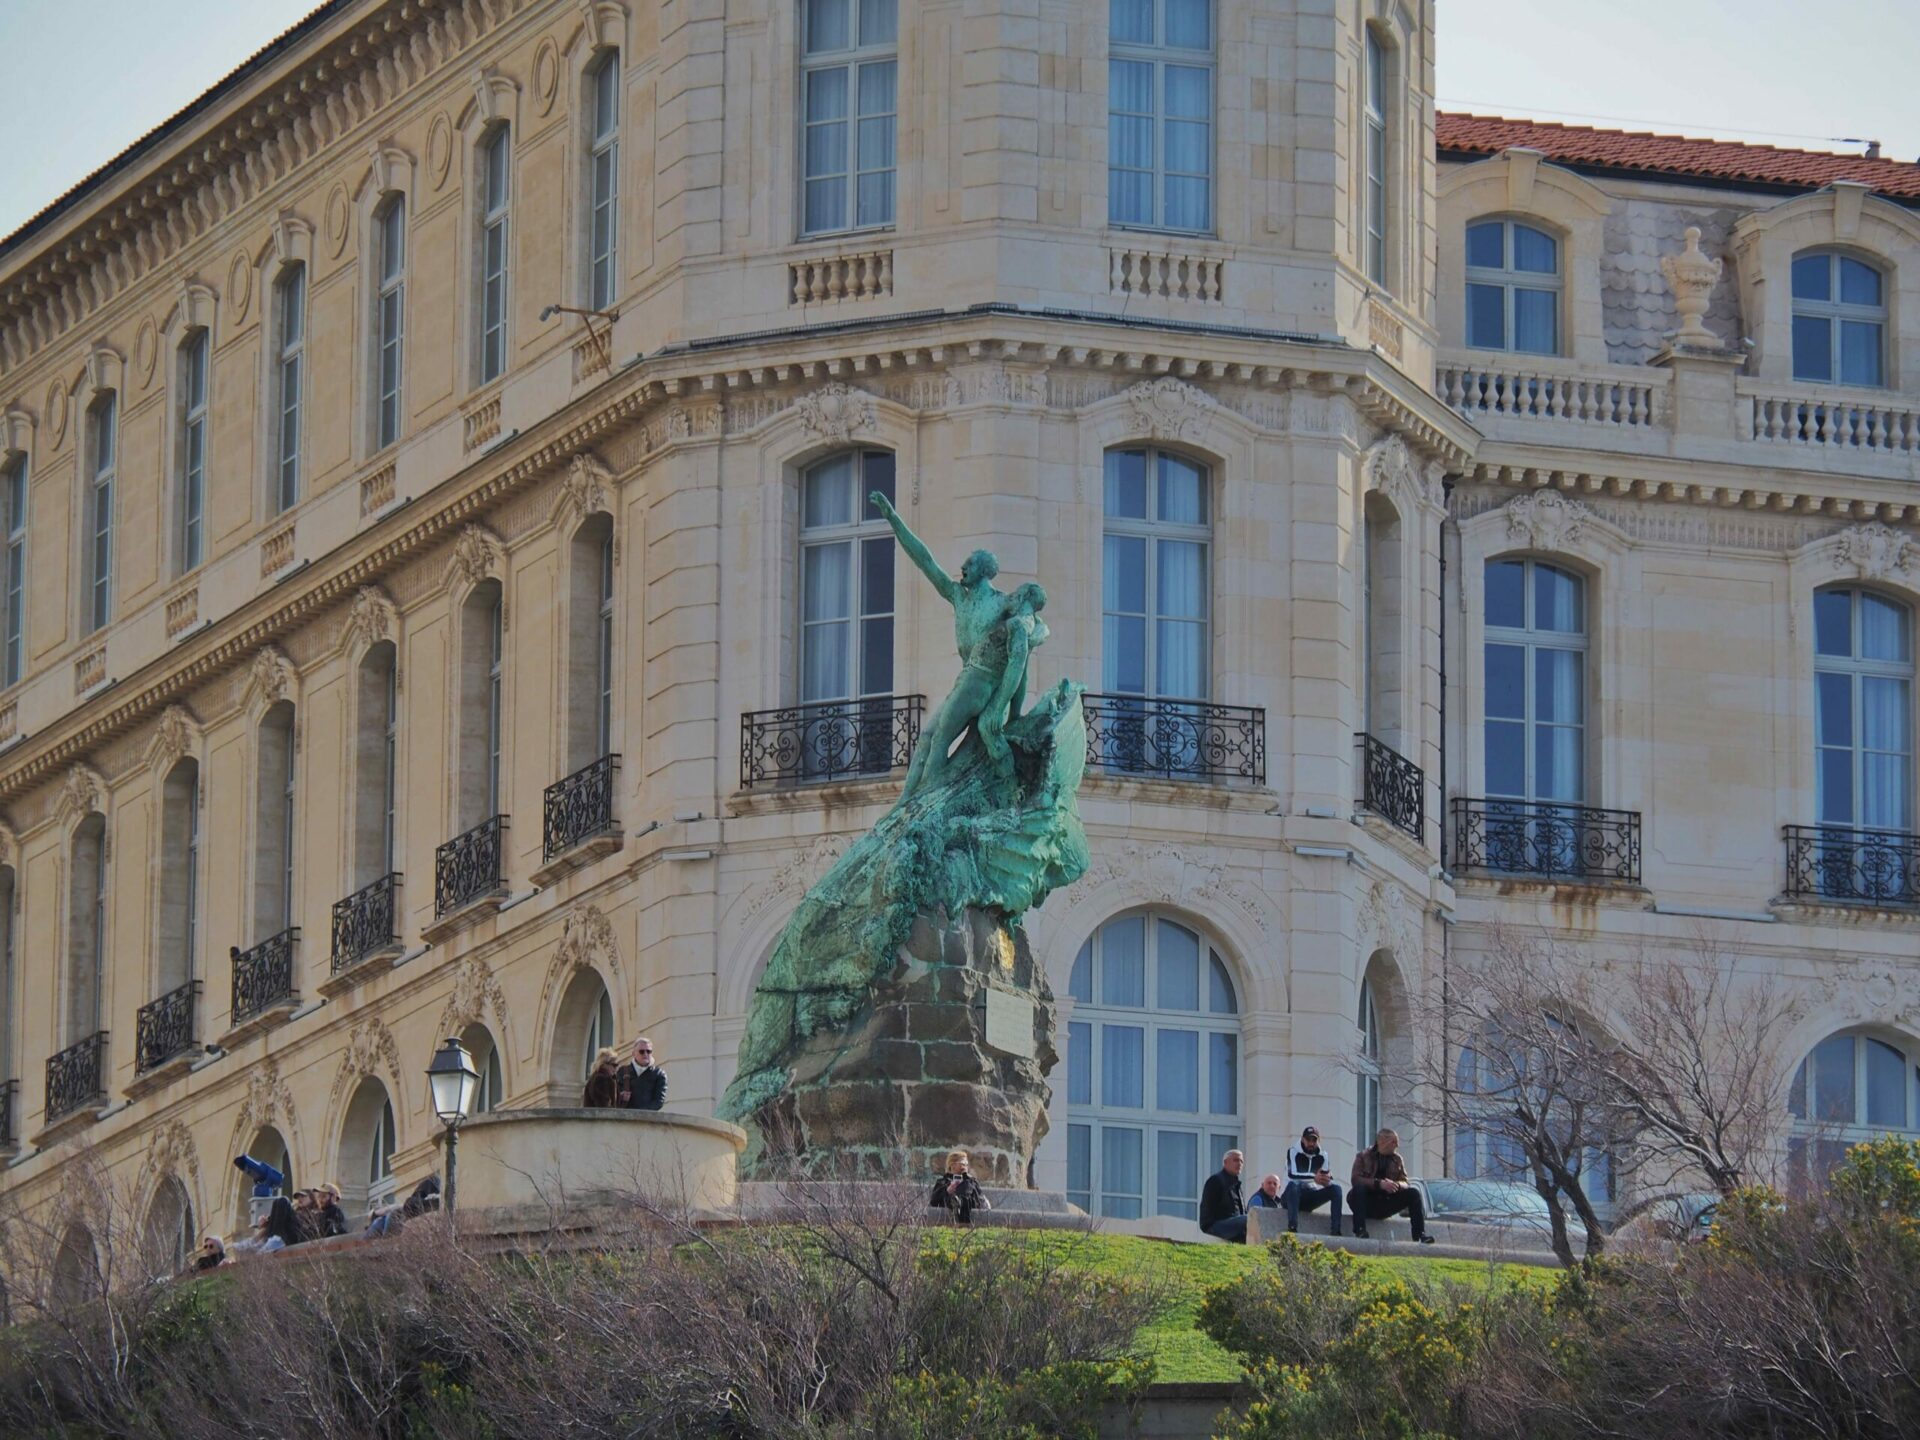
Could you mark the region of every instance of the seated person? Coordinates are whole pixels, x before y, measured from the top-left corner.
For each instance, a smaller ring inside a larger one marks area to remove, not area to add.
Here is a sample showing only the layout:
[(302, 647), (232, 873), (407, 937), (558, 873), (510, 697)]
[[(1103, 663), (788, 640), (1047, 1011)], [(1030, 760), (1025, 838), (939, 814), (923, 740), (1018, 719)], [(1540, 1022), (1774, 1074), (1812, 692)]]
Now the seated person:
[(944, 1208), (953, 1213), (958, 1224), (969, 1224), (974, 1209), (991, 1209), (991, 1205), (975, 1178), (969, 1172), (970, 1158), (965, 1150), (953, 1150), (947, 1157), (945, 1173), (934, 1183), (929, 1202), (931, 1208)]
[(1381, 1219), (1405, 1211), (1409, 1216), (1412, 1238), (1419, 1244), (1433, 1244), (1433, 1238), (1426, 1233), (1423, 1201), (1420, 1193), (1409, 1181), (1403, 1160), (1398, 1153), (1399, 1137), (1393, 1129), (1381, 1129), (1373, 1145), (1356, 1156), (1350, 1175), (1353, 1233), (1356, 1238), (1368, 1238), (1366, 1223), (1369, 1219)]
[(1310, 1213), (1330, 1203), (1331, 1234), (1336, 1237), (1342, 1234), (1342, 1187), (1332, 1182), (1325, 1154), (1320, 1148), (1318, 1128), (1309, 1125), (1303, 1130), (1300, 1143), (1288, 1150), (1288, 1183), (1284, 1197), (1289, 1233), (1297, 1233), (1299, 1212), (1304, 1210)]
[(1261, 1183), (1247, 1203), (1248, 1212), (1256, 1208), (1285, 1209), (1281, 1191), (1281, 1181), (1279, 1175), (1270, 1173), (1261, 1179)]
[(1204, 1233), (1236, 1243), (1245, 1243), (1247, 1222), (1241, 1189), (1240, 1173), (1244, 1163), (1243, 1153), (1235, 1148), (1224, 1153), (1220, 1170), (1206, 1179), (1200, 1201), (1198, 1223)]
[(191, 1271), (202, 1272), (217, 1268), (228, 1263), (225, 1244), (219, 1235), (207, 1234), (203, 1239), (200, 1251), (191, 1263)]
[(341, 1192), (337, 1183), (329, 1182), (312, 1191), (316, 1214), (319, 1219), (319, 1233), (324, 1237), (344, 1235), (347, 1228), (345, 1215), (340, 1203)]

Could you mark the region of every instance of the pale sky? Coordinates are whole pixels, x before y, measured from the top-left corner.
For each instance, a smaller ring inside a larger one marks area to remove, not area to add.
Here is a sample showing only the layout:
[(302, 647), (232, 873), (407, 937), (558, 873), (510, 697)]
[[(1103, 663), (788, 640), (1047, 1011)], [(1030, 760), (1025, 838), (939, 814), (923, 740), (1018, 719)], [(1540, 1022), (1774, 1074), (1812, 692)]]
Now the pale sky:
[[(1438, 0), (1438, 90), (1443, 107), (1630, 129), (1652, 129), (1806, 148), (1852, 150), (1840, 138), (1879, 139), (1890, 159), (1920, 160), (1920, 95), (1908, 68), (1920, 47), (1920, 0)], [(0, 237), (5, 235), (315, 8), (311, 0), (0, 0)]]

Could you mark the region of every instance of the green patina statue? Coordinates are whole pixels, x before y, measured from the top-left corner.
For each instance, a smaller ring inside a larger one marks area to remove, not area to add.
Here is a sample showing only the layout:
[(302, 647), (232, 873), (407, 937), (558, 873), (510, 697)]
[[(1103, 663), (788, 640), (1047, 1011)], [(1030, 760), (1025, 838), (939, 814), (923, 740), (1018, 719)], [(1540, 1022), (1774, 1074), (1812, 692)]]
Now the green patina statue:
[(918, 739), (899, 801), (803, 897), (778, 942), (754, 997), (735, 1075), (719, 1114), (746, 1123), (753, 1137), (744, 1165), (751, 1175), (794, 1160), (819, 1173), (885, 1174), (928, 1169), (952, 1147), (971, 1150), (976, 1174), (989, 1182), (1020, 1184), (1046, 1124), (1046, 1073), (1053, 1063), (1053, 1003), (1044, 974), (1028, 952), (1020, 917), (1049, 893), (1084, 874), (1088, 853), (1075, 802), (1087, 750), (1079, 687), (1064, 680), (1023, 713), (1029, 657), (1048, 636), (1039, 584), (996, 589), (997, 559), (984, 549), (968, 557), (957, 580), (945, 573), (883, 495), (871, 496), (909, 556), (954, 609), (961, 674)]

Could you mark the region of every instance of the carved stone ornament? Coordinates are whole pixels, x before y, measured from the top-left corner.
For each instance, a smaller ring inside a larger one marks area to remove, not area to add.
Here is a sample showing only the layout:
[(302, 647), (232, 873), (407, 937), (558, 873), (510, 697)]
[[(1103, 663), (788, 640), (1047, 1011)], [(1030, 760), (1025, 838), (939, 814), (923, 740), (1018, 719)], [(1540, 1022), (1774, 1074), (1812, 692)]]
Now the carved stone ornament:
[(1358, 924), (1369, 954), (1375, 949), (1388, 949), (1405, 969), (1417, 972), (1422, 948), (1422, 925), (1407, 894), (1400, 886), (1384, 881), (1376, 881), (1370, 888), (1362, 903)]
[(390, 1097), (397, 1113), (403, 1109), (403, 1082), (398, 1047), (384, 1023), (376, 1017), (367, 1017), (353, 1026), (331, 1090), (328, 1109), (330, 1114), (337, 1113), (338, 1104), (346, 1094), (350, 1085), (366, 1077), (379, 1075), (382, 1068), (386, 1071), (384, 1081), (390, 1088)]
[(57, 806), (60, 816), (66, 821), (100, 810), (106, 793), (105, 782), (96, 770), (83, 763), (71, 766), (63, 782)]
[[(468, 1026), (482, 1020), (490, 1008), (497, 1023), (504, 1025), (506, 1002), (502, 989), (485, 962), (478, 957), (470, 956), (461, 961), (455, 975), (453, 991), (442, 1012), (435, 1034), (439, 1037), (457, 1036)], [(504, 1042), (505, 1036), (495, 1036), (496, 1044)]]
[(796, 850), (752, 896), (747, 904), (747, 914), (750, 918), (775, 901), (787, 901), (787, 907), (821, 878), (844, 855), (849, 842), (844, 835), (833, 835)]
[(611, 513), (607, 490), (612, 478), (610, 468), (594, 454), (583, 451), (572, 456), (554, 503), (554, 515), (558, 515), (569, 506), (580, 517), (598, 513)]
[(501, 546), (497, 537), (480, 525), (470, 523), (462, 529), (453, 546), (452, 569), (470, 585), (477, 585), (494, 574), (500, 563)]
[(1540, 489), (1520, 496), (1504, 506), (1510, 540), (1544, 551), (1560, 550), (1578, 540), (1592, 516), (1590, 510), (1583, 502), (1567, 499), (1556, 490)]
[(0, 865), (13, 865), (17, 863), (18, 846), (15, 834), (10, 826), (0, 822)]
[(262, 705), (272, 705), (286, 698), (291, 690), (294, 671), (291, 661), (277, 646), (267, 645), (257, 652), (251, 665), (249, 679), (249, 691), (258, 697)]
[(866, 392), (839, 382), (833, 382), (799, 398), (795, 406), (804, 427), (811, 434), (833, 443), (844, 443), (855, 433), (873, 428), (876, 422), (873, 400)]
[(1878, 521), (1853, 526), (1839, 535), (1838, 556), (1843, 564), (1853, 567), (1862, 578), (1876, 580), (1909, 579), (1920, 566), (1920, 546), (1913, 538)]
[(169, 769), (189, 752), (195, 742), (199, 728), (192, 717), (181, 705), (173, 704), (166, 708), (156, 725), (154, 734), (146, 752), (149, 763), (163, 772)]
[(562, 937), (556, 949), (556, 959), (563, 961), (572, 969), (603, 959), (614, 974), (619, 973), (619, 962), (612, 925), (604, 913), (592, 904), (584, 904), (570, 911), (563, 922)]
[(398, 609), (386, 592), (375, 586), (364, 586), (357, 591), (344, 624), (341, 642), (343, 650), (359, 646), (369, 646), (393, 639), (398, 629)]
[(187, 1127), (178, 1121), (169, 1121), (156, 1130), (150, 1143), (144, 1167), (146, 1175), (184, 1177), (191, 1180), (190, 1193), (197, 1193), (201, 1177), (197, 1148)]
[(1680, 321), (1679, 329), (1669, 337), (1675, 345), (1699, 349), (1717, 350), (1723, 347), (1723, 340), (1705, 327), (1703, 318), (1708, 309), (1712, 292), (1721, 275), (1723, 262), (1702, 252), (1699, 243), (1702, 231), (1696, 226), (1688, 226), (1684, 232), (1685, 248), (1681, 254), (1661, 256), (1660, 268), (1674, 294)]
[(1363, 475), (1367, 491), (1380, 490), (1404, 509), (1419, 503), (1439, 509), (1445, 501), (1440, 482), (1442, 467), (1435, 461), (1423, 466), (1417, 461), (1400, 436), (1390, 434), (1378, 441), (1366, 452), (1363, 462)]
[[(236, 1123), (235, 1153), (240, 1153), (238, 1146), (250, 1143), (253, 1132), (262, 1127), (279, 1122), (292, 1123), (295, 1113), (291, 1090), (280, 1077), (276, 1059), (268, 1058), (249, 1072), (247, 1093), (240, 1108)], [(283, 1137), (291, 1143), (296, 1138), (290, 1134)]]
[(1156, 439), (1183, 439), (1199, 420), (1207, 401), (1196, 388), (1170, 377), (1162, 377), (1132, 386), (1123, 396), (1134, 429)]

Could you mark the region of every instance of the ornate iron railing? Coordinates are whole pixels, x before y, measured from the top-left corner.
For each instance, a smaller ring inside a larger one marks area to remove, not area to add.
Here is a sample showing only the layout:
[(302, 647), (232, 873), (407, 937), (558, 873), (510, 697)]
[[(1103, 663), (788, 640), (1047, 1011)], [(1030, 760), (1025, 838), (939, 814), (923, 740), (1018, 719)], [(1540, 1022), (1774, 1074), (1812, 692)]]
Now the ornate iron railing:
[(496, 815), (442, 845), (436, 850), (435, 914), (444, 916), (481, 897), (502, 888), (502, 834), (508, 823), (508, 816)]
[(396, 895), (402, 876), (396, 872), (388, 874), (333, 904), (331, 914), (331, 970), (336, 974), (350, 968), (370, 954), (398, 943), (396, 919)]
[(1490, 871), (1504, 874), (1607, 883), (1639, 883), (1641, 872), (1640, 813), (1556, 802), (1454, 797), (1452, 804), (1453, 833), (1452, 868)]
[(1418, 840), (1424, 839), (1424, 772), (1421, 768), (1369, 734), (1361, 732), (1354, 737), (1362, 753), (1361, 804)]
[(882, 776), (909, 764), (922, 724), (926, 698), (919, 695), (901, 695), (800, 705), (742, 714), (740, 763), (741, 787), (820, 782), (859, 776)]
[(136, 1069), (140, 1074), (152, 1070), (193, 1047), (199, 981), (190, 981), (142, 1007), (137, 1014), (136, 1037)]
[(278, 1005), (298, 999), (293, 983), (293, 953), (300, 934), (299, 927), (290, 927), (245, 951), (231, 947), (232, 989), (231, 1024), (239, 1025)]
[(104, 1061), (107, 1032), (100, 1031), (49, 1057), (46, 1069), (46, 1118), (49, 1123), (83, 1108), (93, 1101), (104, 1098)]
[(1920, 835), (1906, 832), (1823, 825), (1815, 826), (1789, 825), (1784, 827), (1787, 867), (1785, 894), (1791, 898), (1809, 898), (1894, 906), (1920, 906)]
[(20, 1140), (15, 1118), (15, 1106), (19, 1085), (18, 1080), (8, 1080), (0, 1084), (0, 1151), (11, 1151), (17, 1148)]
[(1186, 781), (1240, 781), (1265, 784), (1264, 709), (1140, 696), (1089, 693), (1082, 696), (1088, 739), (1088, 766), (1109, 772)]
[(545, 789), (543, 812), (543, 861), (550, 862), (575, 846), (614, 829), (613, 807), (614, 775), (619, 767), (619, 755), (604, 756)]

